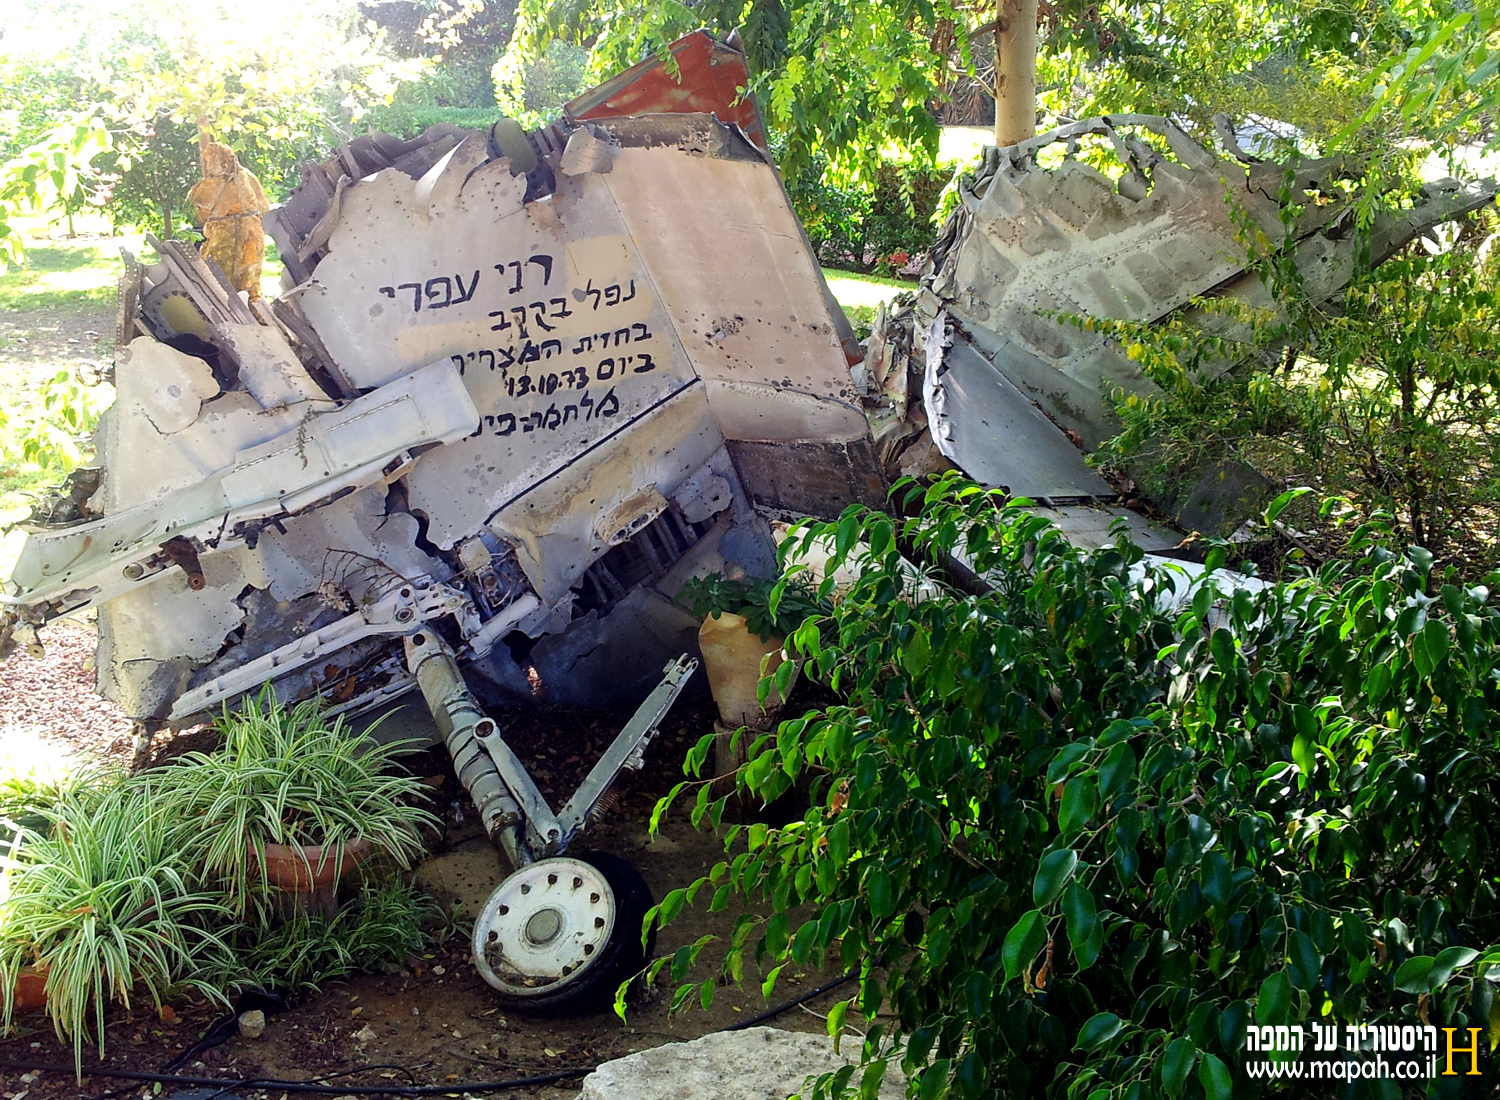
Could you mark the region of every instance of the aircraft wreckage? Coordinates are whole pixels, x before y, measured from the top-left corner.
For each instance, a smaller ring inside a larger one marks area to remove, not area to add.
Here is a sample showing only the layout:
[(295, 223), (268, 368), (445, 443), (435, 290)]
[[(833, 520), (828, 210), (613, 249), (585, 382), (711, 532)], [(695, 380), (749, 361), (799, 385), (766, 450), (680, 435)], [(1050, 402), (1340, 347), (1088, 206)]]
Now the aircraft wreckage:
[[(641, 884), (564, 854), (622, 770), (632, 768), (695, 667), (697, 621), (672, 599), (688, 576), (732, 568), (767, 576), (777, 567), (771, 521), (881, 503), (891, 477), (952, 465), (1038, 501), (1076, 537), (1098, 538), (1122, 515), (1149, 548), (1178, 538), (1123, 511), (1063, 428), (1093, 445), (1107, 430), (1100, 383), (1147, 384), (1109, 341), (1047, 319), (1048, 310), (1158, 320), (1208, 292), (1256, 298), (1223, 198), (1230, 185), (1256, 220), (1274, 228), (1281, 170), (1237, 153), (1211, 154), (1164, 120), (1139, 115), (1083, 122), (987, 156), (939, 240), (919, 295), (861, 348), (829, 291), (768, 154), (741, 53), (699, 32), (674, 45), (682, 82), (648, 61), (571, 103), (558, 123), (528, 133), (506, 119), (481, 132), (440, 125), (409, 141), (371, 133), (313, 166), (267, 223), (284, 263), (283, 291), (272, 303), (232, 292), (222, 273), (182, 241), (154, 241), (155, 264), (130, 264), (121, 287), (114, 404), (96, 433), (98, 460), (36, 511), (0, 611), (0, 648), (41, 648), (37, 630), (56, 617), (98, 609), (97, 688), (146, 728), (194, 722), (268, 683), (286, 699), (321, 695), (335, 713), (368, 714), (414, 692), (425, 701), (491, 836), (515, 866), (475, 925), (475, 965), (517, 1007), (561, 1008), (612, 981), (618, 899)], [(552, 812), (484, 708), (536, 701), (600, 705), (646, 700), (562, 812)], [(1348, 280), (1354, 254), (1345, 211), (1313, 203), (1299, 226), (1298, 263), (1331, 296)], [(1494, 198), (1495, 186), (1447, 184), (1376, 232), (1377, 252)], [(1127, 169), (1118, 183), (1071, 157), (1043, 170), (1037, 153), (1089, 133), (1108, 137)]]

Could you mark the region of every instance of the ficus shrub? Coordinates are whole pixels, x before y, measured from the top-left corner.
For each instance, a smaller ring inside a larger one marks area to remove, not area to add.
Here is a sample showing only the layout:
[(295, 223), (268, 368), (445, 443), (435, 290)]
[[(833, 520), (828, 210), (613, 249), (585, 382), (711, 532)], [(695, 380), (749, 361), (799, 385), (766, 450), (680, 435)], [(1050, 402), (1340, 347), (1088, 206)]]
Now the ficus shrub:
[[(1080, 550), (1023, 504), (950, 477), (930, 486), (898, 485), (917, 514), (903, 520), (862, 508), (794, 530), (781, 549), (793, 577), (799, 550), (819, 535), (845, 556), (861, 542), (871, 564), (830, 613), (805, 620), (792, 639), (813, 675), (845, 701), (789, 720), (755, 741), (737, 779), (741, 796), (766, 802), (799, 784), (811, 795), (804, 817), (785, 826), (730, 826), (725, 859), (689, 888), (670, 892), (650, 918), (664, 924), (703, 894), (717, 910), (738, 897), (760, 901), (737, 922), (723, 967), (737, 981), (753, 957), (769, 997), (781, 968), (836, 964), (858, 971), (858, 992), (829, 1011), (830, 1032), (864, 1017), (863, 1065), (822, 1077), (814, 1096), (862, 1085), (868, 1096), (894, 1061), (920, 1097), (1204, 1098), (1258, 1096), (1267, 1086), (1242, 1072), (1245, 1025), (1391, 1022), (1496, 1029), (1500, 956), (1492, 836), (1499, 821), (1500, 612), (1483, 586), (1435, 574), (1426, 551), (1394, 547), (1380, 518), (1349, 536), (1350, 557), (1281, 584), (1235, 583), (1217, 546), (1197, 570), (1153, 561), (1123, 534), (1107, 549)], [(946, 587), (920, 603), (902, 597), (902, 550), (930, 564), (961, 562), (985, 583)], [(711, 999), (715, 976), (689, 981), (704, 940), (656, 963), (680, 983), (673, 1006)], [(693, 821), (720, 827), (726, 802), (699, 782)], [(1475, 1078), (1422, 1084), (1433, 1095), (1461, 1095)], [(686, 780), (658, 807), (657, 820), (696, 781)], [(690, 772), (708, 757), (708, 738), (689, 755)]]

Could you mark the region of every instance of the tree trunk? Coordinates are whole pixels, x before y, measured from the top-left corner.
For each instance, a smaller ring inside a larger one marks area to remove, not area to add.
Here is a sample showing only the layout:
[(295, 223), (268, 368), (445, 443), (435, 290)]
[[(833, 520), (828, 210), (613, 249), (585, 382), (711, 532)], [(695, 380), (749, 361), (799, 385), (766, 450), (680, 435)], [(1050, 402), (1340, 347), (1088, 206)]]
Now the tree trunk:
[(997, 146), (1009, 146), (1036, 136), (1036, 59), (1038, 0), (1001, 0), (995, 36), (996, 68), (996, 105), (995, 142)]
[(1400, 429), (1410, 528), (1416, 545), (1428, 547), (1425, 511), (1425, 485), (1419, 459), (1416, 435), (1417, 409), (1417, 392), (1415, 364), (1406, 361), (1400, 365), (1399, 383), (1401, 399)]

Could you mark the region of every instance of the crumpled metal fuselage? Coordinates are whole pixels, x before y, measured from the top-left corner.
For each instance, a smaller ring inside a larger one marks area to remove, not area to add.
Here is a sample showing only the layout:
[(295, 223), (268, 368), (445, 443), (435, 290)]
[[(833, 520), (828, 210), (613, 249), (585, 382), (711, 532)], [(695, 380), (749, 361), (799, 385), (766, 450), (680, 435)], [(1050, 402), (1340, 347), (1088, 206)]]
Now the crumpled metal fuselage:
[(380, 707), (412, 687), (401, 639), (425, 623), (463, 660), (470, 681), (493, 701), (636, 702), (660, 677), (664, 659), (695, 650), (696, 621), (670, 597), (690, 574), (720, 569), (766, 574), (775, 567), (767, 514), (834, 514), (851, 501), (881, 502), (884, 487), (849, 368), (847, 323), (831, 300), (769, 157), (739, 129), (702, 113), (563, 122), (529, 135), (503, 123), (488, 133), (437, 127), (410, 143), (372, 134), (305, 172), (304, 184), (269, 220), (292, 283), (274, 304), (244, 302), (186, 247), (160, 242), (157, 266), (134, 269), (123, 294), (116, 400), (97, 433), (102, 485), (61, 523), (33, 527), (5, 596), (12, 635), (24, 642), (51, 616), (98, 608), (100, 689), (138, 720), (183, 722), (270, 682), (289, 698), (317, 694), (351, 713)]
[[(1206, 150), (1163, 117), (1121, 115), (1082, 120), (1009, 148), (987, 150), (979, 170), (959, 180), (960, 204), (940, 235), (915, 301), (874, 340), (865, 373), (883, 381), (875, 395), (877, 439), (890, 472), (919, 472), (933, 450), (982, 482), (1060, 504), (1111, 500), (1115, 493), (1081, 457), (1118, 430), (1107, 394), (1115, 387), (1146, 396), (1160, 393), (1116, 340), (1067, 321), (1068, 316), (1155, 322), (1177, 314), (1223, 336), (1241, 335), (1225, 316), (1193, 308), (1197, 297), (1231, 298), (1259, 308), (1275, 305), (1258, 272), (1247, 269), (1247, 228), (1282, 241), (1280, 190), (1288, 184), (1303, 210), (1290, 231), (1304, 290), (1315, 303), (1333, 298), (1349, 284), (1361, 246), (1376, 264), (1430, 228), (1495, 200), (1496, 182), (1434, 182), (1412, 208), (1380, 215), (1364, 239), (1353, 231), (1354, 211), (1333, 182), (1343, 167), (1330, 159), (1302, 163), (1289, 183), (1284, 166), (1243, 153), (1225, 119), (1219, 120), (1224, 153)], [(1243, 502), (1231, 499), (1259, 476), (1220, 468), (1205, 472), (1205, 491), (1186, 494), (1171, 510), (1183, 527), (1221, 534), (1212, 524), (1244, 518)], [(1122, 174), (1115, 180), (1077, 157), (1080, 140), (1102, 137), (1114, 151)], [(913, 365), (910, 374), (893, 363), (903, 357)], [(1047, 152), (1066, 154), (1042, 166)]]
[[(684, 73), (706, 82), (684, 99), (649, 61), (574, 102), (560, 123), (528, 134), (504, 119), (487, 132), (438, 125), (411, 142), (369, 134), (304, 170), (303, 183), (268, 220), (287, 271), (279, 299), (247, 301), (181, 242), (158, 242), (155, 266), (132, 265), (122, 285), (115, 403), (98, 429), (99, 464), (41, 512), (6, 590), (0, 644), (36, 644), (36, 629), (60, 614), (99, 609), (98, 687), (141, 722), (185, 722), (271, 682), (287, 698), (317, 694), (348, 713), (381, 709), (414, 687), (403, 639), (430, 630), (486, 701), (635, 702), (658, 680), (665, 659), (696, 650), (697, 622), (671, 598), (690, 575), (716, 570), (771, 575), (776, 565), (768, 519), (835, 514), (850, 502), (882, 503), (887, 478), (956, 465), (979, 480), (1037, 500), (1074, 536), (1103, 541), (1118, 518), (1150, 549), (1179, 538), (1126, 512), (1080, 451), (1110, 433), (1105, 382), (1148, 393), (1151, 385), (1110, 340), (1054, 319), (1062, 312), (1154, 322), (1211, 293), (1263, 302), (1260, 277), (1247, 272), (1227, 194), (1264, 230), (1277, 230), (1281, 167), (1204, 150), (1163, 119), (1136, 115), (1084, 121), (987, 156), (939, 240), (919, 295), (876, 331), (862, 360), (766, 153), (752, 100), (721, 101), (713, 113), (624, 113), (681, 101), (694, 108), (730, 97), (744, 58), (702, 34), (674, 46)], [(1338, 203), (1310, 202), (1296, 229), (1297, 258), (1315, 298), (1335, 295), (1353, 272), (1355, 244)], [(1426, 203), (1376, 225), (1371, 248), (1378, 260), (1430, 226), (1494, 198), (1495, 186), (1434, 186)], [(1042, 169), (1038, 154), (1091, 133), (1109, 138), (1127, 170), (1117, 183), (1071, 156)], [(1297, 185), (1314, 192), (1333, 165), (1303, 167)], [(1172, 155), (1133, 135), (1154, 130)]]

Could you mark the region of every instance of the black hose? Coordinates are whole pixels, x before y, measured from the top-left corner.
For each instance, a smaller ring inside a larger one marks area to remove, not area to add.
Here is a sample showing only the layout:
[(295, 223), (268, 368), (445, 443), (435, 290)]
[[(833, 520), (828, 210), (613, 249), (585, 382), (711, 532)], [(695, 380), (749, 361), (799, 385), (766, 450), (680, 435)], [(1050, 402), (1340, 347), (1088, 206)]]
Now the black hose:
[[(595, 1065), (538, 1076), (494, 1081), (456, 1082), (427, 1086), (369, 1086), (316, 1084), (327, 1076), (343, 1076), (378, 1067), (368, 1067), (304, 1081), (257, 1078), (237, 1080), (119, 1069), (84, 1069), (83, 1076), (99, 1076), (162, 1084), (218, 1088), (222, 1094), (232, 1089), (263, 1089), (314, 1095), (346, 1095), (412, 1097), (442, 1096), (457, 1093), (494, 1091), (549, 1084), (585, 1076), (599, 1067)], [(756, 1016), (718, 1030), (726, 1032), (743, 1030), (780, 1015), (853, 979), (858, 972), (850, 971), (838, 978)], [(72, 1073), (73, 1067), (21, 1060), (0, 1058), (0, 1066), (31, 1071)]]
[(850, 970), (840, 977), (792, 1000), (784, 1003), (756, 1016), (721, 1029), (726, 1032), (743, 1030), (779, 1015), (846, 983), (857, 976), (857, 971)]
[[(541, 1076), (488, 1082), (450, 1082), (442, 1085), (420, 1086), (390, 1086), (328, 1085), (305, 1081), (295, 1081), (266, 1078), (253, 1078), (237, 1080), (119, 1069), (83, 1069), (83, 1076), (100, 1076), (152, 1083), (217, 1088), (223, 1093), (236, 1089), (261, 1089), (317, 1095), (355, 1095), (417, 1097), (438, 1096), (467, 1091), (491, 1091), (552, 1083), (584, 1076), (598, 1067), (590, 1066)], [(35, 1071), (74, 1073), (74, 1067), (12, 1059), (0, 1059), (0, 1066)]]

